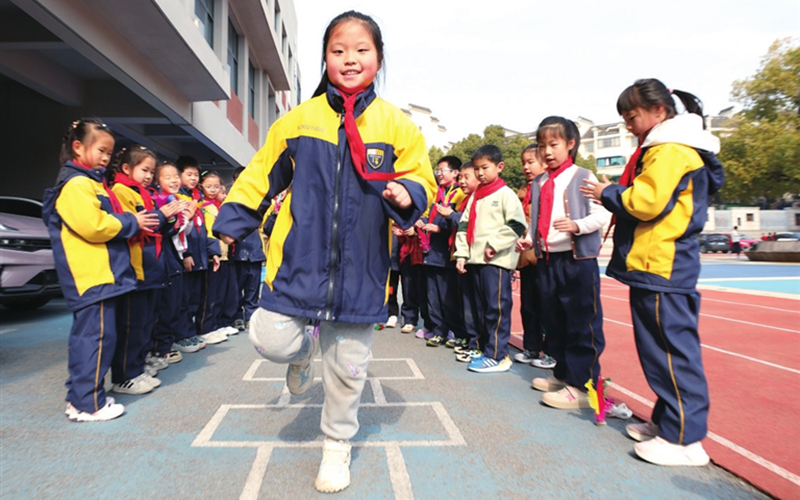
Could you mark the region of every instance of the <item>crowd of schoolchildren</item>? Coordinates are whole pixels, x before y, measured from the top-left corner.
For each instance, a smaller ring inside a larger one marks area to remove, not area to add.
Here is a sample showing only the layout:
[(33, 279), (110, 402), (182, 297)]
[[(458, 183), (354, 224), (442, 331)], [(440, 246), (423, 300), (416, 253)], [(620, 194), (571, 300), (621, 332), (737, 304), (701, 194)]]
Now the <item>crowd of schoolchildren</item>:
[(70, 336), (66, 415), (73, 421), (107, 420), (123, 413), (124, 407), (105, 395), (104, 377), (111, 368), (111, 392), (136, 395), (148, 393), (162, 384), (156, 374), (190, 353), (221, 342), (245, 329), (257, 305), (261, 271), (264, 258), (260, 234), (256, 231), (229, 246), (210, 235), (210, 230), (224, 197), (219, 173), (201, 170), (196, 159), (185, 155), (174, 162), (158, 162), (154, 151), (135, 143), (113, 154), (115, 138), (105, 124), (95, 119), (82, 119), (71, 124), (62, 144), (62, 166), (56, 186), (46, 191), (43, 215), (52, 239), (57, 270), (68, 307), (73, 311), (75, 319)]
[[(509, 371), (513, 280), (518, 279), (525, 348), (513, 359), (554, 372), (531, 382), (545, 405), (559, 409), (602, 408), (601, 356), (605, 346), (598, 260), (604, 227), (615, 224), (614, 249), (606, 273), (629, 286), (636, 345), (645, 376), (658, 398), (650, 423), (627, 425), (639, 457), (663, 465), (701, 465), (709, 462), (700, 442), (706, 434), (708, 398), (697, 329), (699, 254), (694, 236), (702, 229), (710, 195), (720, 188), (724, 175), (716, 157), (719, 141), (704, 130), (701, 105), (694, 95), (667, 89), (658, 79), (639, 80), (620, 95), (616, 108), (640, 144), (616, 185), (574, 164), (581, 136), (574, 122), (554, 115), (540, 122), (534, 142), (520, 154), (527, 183), (517, 194), (502, 181), (503, 154), (495, 145), (480, 146), (467, 163), (445, 155), (432, 170), (422, 134), (401, 112), (375, 95), (373, 80), (383, 61), (383, 43), (378, 26), (369, 16), (350, 11), (334, 18), (323, 35), (324, 75), (313, 97), (273, 124), (264, 145), (234, 183), (227, 200), (219, 173), (202, 171), (193, 157), (159, 164), (153, 151), (136, 144), (114, 154), (115, 138), (102, 122), (88, 118), (73, 123), (64, 139), (58, 182), (46, 192), (43, 214), (50, 233), (64, 295), (74, 317), (69, 344), (66, 416), (75, 421), (110, 420), (125, 410), (105, 393), (103, 379), (110, 367), (114, 392), (144, 395), (160, 385), (157, 372), (208, 345), (248, 328), (251, 342), (262, 357), (288, 365), (286, 379), (291, 394), (304, 394), (314, 381), (312, 357), (321, 349), (325, 403), (322, 410), (323, 456), (315, 487), (328, 493), (349, 486), (350, 439), (359, 429), (357, 414), (377, 322), (425, 340), (429, 347), (453, 347), (455, 358), (476, 373)], [(262, 225), (271, 231), (270, 244), (262, 251)], [(677, 114), (673, 97), (679, 98), (688, 113)], [(265, 282), (260, 294), (262, 264), (266, 259)]]

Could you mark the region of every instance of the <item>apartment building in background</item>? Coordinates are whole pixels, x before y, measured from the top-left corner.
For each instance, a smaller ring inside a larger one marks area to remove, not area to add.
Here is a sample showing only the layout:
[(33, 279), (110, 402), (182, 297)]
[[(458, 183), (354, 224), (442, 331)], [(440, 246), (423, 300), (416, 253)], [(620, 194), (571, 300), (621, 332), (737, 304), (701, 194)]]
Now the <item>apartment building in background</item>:
[(432, 110), (426, 107), (408, 103), (410, 104), (401, 110), (418, 126), (424, 137), (428, 149), (435, 146), (440, 148), (445, 154), (450, 150), (452, 143), (447, 140), (447, 128), (441, 124), (439, 119), (432, 115)]
[(44, 188), (53, 184), (59, 166), (57, 160), (61, 137), (74, 119), (85, 116), (99, 117), (117, 134), (117, 145), (138, 142), (154, 150), (164, 160), (187, 154), (197, 157), (203, 167), (218, 169), (225, 178), (232, 168), (247, 164), (263, 143), (270, 124), (299, 103), (300, 91), (297, 52), (297, 21), (292, 0), (0, 0), (0, 97), (3, 106), (1, 142), (7, 161), (0, 193), (40, 198)]

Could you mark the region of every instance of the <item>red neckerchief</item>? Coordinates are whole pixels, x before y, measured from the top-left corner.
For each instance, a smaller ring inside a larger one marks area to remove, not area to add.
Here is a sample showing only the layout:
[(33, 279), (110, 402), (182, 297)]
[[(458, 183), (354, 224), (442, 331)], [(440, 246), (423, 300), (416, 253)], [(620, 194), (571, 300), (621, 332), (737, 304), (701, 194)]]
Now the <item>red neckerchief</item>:
[(547, 238), (551, 221), (552, 211), (554, 200), (554, 179), (574, 163), (569, 156), (566, 161), (558, 167), (549, 171), (548, 179), (541, 188), (539, 206), (539, 217), (537, 225), (539, 232), (544, 243), (544, 250), (546, 254), (548, 253), (547, 242)]
[[(155, 210), (155, 206), (149, 191), (145, 188), (140, 183), (136, 182), (123, 172), (116, 172), (114, 182), (124, 185), (138, 192), (142, 199), (146, 211), (151, 211)], [(154, 239), (156, 252), (156, 259), (160, 258), (162, 242), (162, 237), (161, 233), (147, 230), (142, 230), (137, 236), (132, 239), (133, 242), (140, 234), (139, 243), (143, 249), (147, 241), (151, 237)]]
[[(641, 154), (641, 146), (638, 146), (631, 156), (619, 180), (619, 184), (627, 187), (631, 186), (636, 175), (636, 165)], [(608, 229), (602, 241), (606, 240), (613, 226), (615, 226), (617, 218), (615, 213), (612, 216)]]
[(532, 195), (531, 182), (526, 184), (526, 192), (524, 196), (522, 201), (523, 211), (525, 213), (526, 217), (530, 217), (531, 195)]
[(204, 223), (204, 215), (202, 209), (203, 204), (199, 203), (204, 200), (202, 194), (197, 188), (193, 188), (190, 190), (193, 201), (198, 202), (198, 208), (195, 212), (194, 222), (196, 227), (200, 228)]
[(502, 179), (499, 177), (489, 184), (481, 184), (472, 196), (474, 199), (470, 207), (469, 218), (467, 228), (467, 243), (471, 246), (474, 241), (474, 237), (475, 221), (477, 217), (476, 206), (478, 201), (494, 193), (506, 185)]
[(355, 168), (358, 173), (364, 180), (371, 181), (390, 181), (410, 172), (410, 171), (395, 172), (391, 173), (385, 172), (369, 172), (366, 165), (366, 149), (355, 122), (354, 109), (357, 97), (363, 91), (352, 94), (348, 94), (340, 89), (337, 89), (343, 97), (343, 104), (345, 112), (344, 123), (345, 131), (352, 160)]
[[(429, 213), (428, 222), (432, 224), (438, 213), (438, 208), (437, 204), (440, 203), (444, 205), (450, 205), (452, 200), (457, 193), (458, 187), (457, 183), (447, 186), (447, 190), (443, 187), (439, 186), (437, 193), (437, 197), (432, 205)], [(430, 234), (426, 231), (420, 233), (421, 244), (424, 250), (430, 247)]]

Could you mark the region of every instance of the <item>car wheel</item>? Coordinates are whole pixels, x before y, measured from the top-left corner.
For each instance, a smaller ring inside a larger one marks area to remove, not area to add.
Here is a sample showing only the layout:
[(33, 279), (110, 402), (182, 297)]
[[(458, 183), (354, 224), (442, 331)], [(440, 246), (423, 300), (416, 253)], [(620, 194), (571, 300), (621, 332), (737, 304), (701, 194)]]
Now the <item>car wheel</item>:
[(704, 246), (706, 245), (701, 245), (700, 248), (700, 252), (706, 254), (704, 253), (708, 253), (709, 251), (708, 247)]
[(30, 299), (25, 300), (15, 301), (2, 304), (8, 309), (18, 311), (31, 311), (39, 308), (47, 304), (51, 299), (51, 297), (38, 297)]

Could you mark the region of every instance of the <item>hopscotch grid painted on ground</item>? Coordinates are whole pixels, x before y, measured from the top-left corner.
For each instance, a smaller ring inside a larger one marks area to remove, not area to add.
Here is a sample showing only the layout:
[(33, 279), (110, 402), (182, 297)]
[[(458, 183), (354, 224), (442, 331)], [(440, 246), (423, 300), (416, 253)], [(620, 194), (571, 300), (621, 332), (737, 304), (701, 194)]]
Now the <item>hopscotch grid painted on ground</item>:
[[(387, 402), (381, 383), (382, 380), (421, 380), (425, 378), (412, 358), (372, 358), (370, 362), (405, 362), (411, 372), (412, 376), (368, 376), (375, 403), (361, 403), (360, 408), (393, 408), (428, 407), (435, 413), (448, 438), (445, 440), (351, 441), (353, 447), (385, 448), (391, 485), (396, 499), (401, 500), (413, 499), (413, 492), (410, 479), (402, 453), (401, 447), (440, 447), (465, 446), (467, 442), (441, 402)], [(213, 441), (212, 437), (231, 410), (246, 410), (295, 409), (322, 408), (323, 404), (290, 404), (291, 395), (284, 384), (277, 404), (224, 404), (220, 406), (192, 443), (192, 447), (225, 448), (255, 448), (257, 452), (239, 498), (243, 500), (248, 500), (257, 498), (264, 480), (273, 450), (277, 448), (287, 449), (296, 448), (321, 448), (323, 441)], [(267, 360), (257, 359), (250, 366), (243, 377), (243, 381), (254, 382), (285, 382), (285, 377), (256, 377), (256, 372)]]

